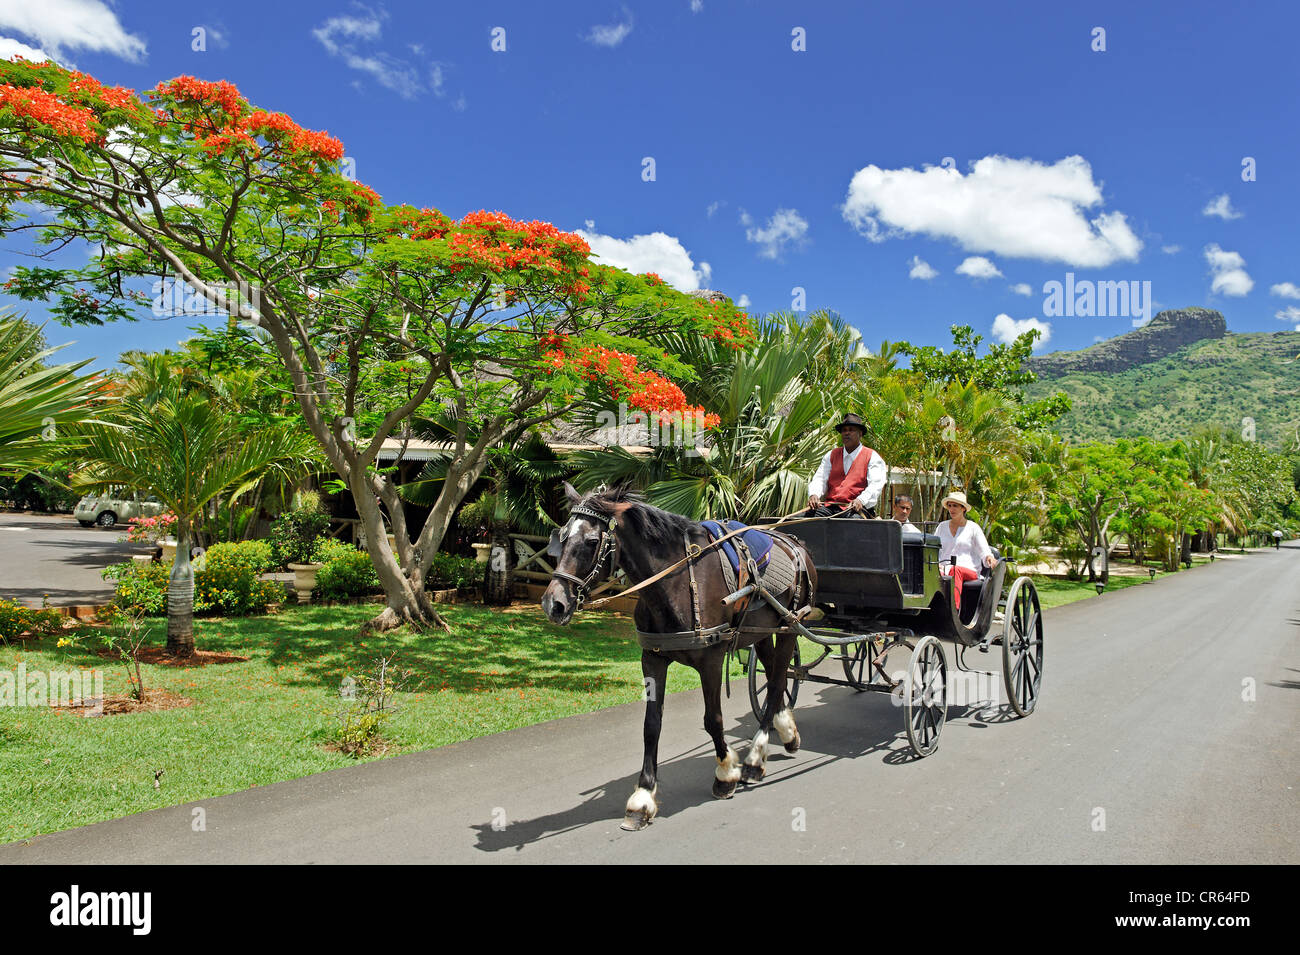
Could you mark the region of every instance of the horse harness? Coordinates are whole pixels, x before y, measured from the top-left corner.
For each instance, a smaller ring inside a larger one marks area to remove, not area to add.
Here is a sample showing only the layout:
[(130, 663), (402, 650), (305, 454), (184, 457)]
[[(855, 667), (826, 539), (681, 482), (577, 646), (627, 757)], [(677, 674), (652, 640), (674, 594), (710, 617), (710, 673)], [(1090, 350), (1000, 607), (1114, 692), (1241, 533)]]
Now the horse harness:
[(581, 610), (591, 590), (592, 585), (601, 575), (601, 570), (607, 557), (611, 558), (607, 575), (612, 577), (617, 569), (619, 561), (619, 548), (616, 531), (616, 518), (612, 515), (605, 515), (579, 504), (571, 508), (571, 515), (592, 518), (602, 530), (596, 557), (591, 570), (586, 578), (580, 578), (557, 569), (551, 575), (573, 584), (575, 595), (575, 613)]

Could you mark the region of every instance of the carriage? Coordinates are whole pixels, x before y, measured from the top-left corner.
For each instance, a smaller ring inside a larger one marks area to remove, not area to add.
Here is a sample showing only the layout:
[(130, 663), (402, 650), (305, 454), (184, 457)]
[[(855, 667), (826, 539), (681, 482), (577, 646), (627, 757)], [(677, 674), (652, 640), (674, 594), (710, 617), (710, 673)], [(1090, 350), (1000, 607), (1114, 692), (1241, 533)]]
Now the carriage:
[[(1035, 710), (1041, 686), (1043, 658), (1043, 623), (1037, 590), (1029, 576), (1015, 576), (1006, 590), (1008, 569), (1014, 562), (994, 551), (998, 561), (977, 580), (963, 582), (959, 611), (954, 591), (955, 579), (940, 574), (939, 539), (934, 533), (905, 532), (897, 521), (830, 518), (803, 521), (795, 534), (806, 546), (817, 572), (816, 615), (787, 622), (798, 634), (822, 648), (816, 659), (804, 664), (797, 647), (783, 687), (786, 705), (793, 707), (802, 681), (845, 686), (860, 692), (889, 693), (903, 710), (907, 739), (920, 758), (935, 753), (946, 718), (952, 684), (942, 639), (953, 642), (957, 670), (976, 676), (996, 677), (998, 673), (966, 666), (965, 653), (972, 648), (983, 654), (1000, 647), (1002, 683), (1014, 714), (1023, 718)], [(752, 711), (761, 718), (767, 702), (768, 679), (753, 650), (745, 661)], [(905, 672), (888, 673), (885, 662), (891, 651), (901, 647), (910, 651)], [(753, 583), (725, 598), (729, 604), (755, 594), (770, 601), (759, 585)], [(843, 678), (812, 671), (826, 660), (840, 662)]]

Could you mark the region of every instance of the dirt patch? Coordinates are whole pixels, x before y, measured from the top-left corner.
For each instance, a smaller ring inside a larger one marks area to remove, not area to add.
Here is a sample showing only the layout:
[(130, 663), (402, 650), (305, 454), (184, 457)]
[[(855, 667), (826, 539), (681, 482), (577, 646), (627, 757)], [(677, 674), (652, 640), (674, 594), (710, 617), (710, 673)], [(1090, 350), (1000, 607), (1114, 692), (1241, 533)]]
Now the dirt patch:
[[(198, 649), (189, 657), (179, 657), (168, 654), (163, 647), (147, 647), (140, 650), (139, 659), (141, 663), (162, 666), (181, 668), (200, 667), (211, 665), (248, 662), (249, 657)], [(120, 655), (103, 649), (98, 655), (105, 658), (120, 660)]]
[(193, 705), (194, 701), (164, 689), (146, 689), (143, 700), (137, 700), (127, 694), (118, 694), (105, 697), (102, 708), (82, 706), (60, 706), (59, 710), (88, 718), (102, 716), (119, 715), (142, 712), (154, 712), (186, 707)]

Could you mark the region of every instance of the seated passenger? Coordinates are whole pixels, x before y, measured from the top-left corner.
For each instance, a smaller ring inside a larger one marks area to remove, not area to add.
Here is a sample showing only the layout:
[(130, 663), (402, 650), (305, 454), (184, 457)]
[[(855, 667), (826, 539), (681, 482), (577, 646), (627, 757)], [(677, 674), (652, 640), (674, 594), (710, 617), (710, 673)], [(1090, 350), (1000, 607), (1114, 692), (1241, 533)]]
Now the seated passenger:
[[(994, 567), (997, 562), (980, 526), (967, 519), (968, 504), (965, 494), (955, 490), (945, 497), (942, 503), (949, 516), (949, 520), (941, 522), (938, 527), (940, 543), (939, 557), (941, 574), (952, 577), (955, 606), (960, 609), (962, 584), (968, 580), (979, 580), (981, 567)], [(952, 557), (956, 557), (955, 567), (951, 561)]]
[(832, 516), (849, 508), (859, 517), (876, 518), (875, 508), (887, 479), (888, 467), (879, 455), (861, 443), (865, 430), (865, 423), (856, 414), (847, 414), (835, 429), (840, 432), (842, 446), (833, 449), (825, 455), (818, 470), (809, 481), (808, 516)]
[(910, 523), (909, 519), (913, 506), (911, 497), (907, 495), (896, 495), (892, 502), (892, 518), (901, 524), (903, 532), (920, 533), (919, 529), (914, 525)]

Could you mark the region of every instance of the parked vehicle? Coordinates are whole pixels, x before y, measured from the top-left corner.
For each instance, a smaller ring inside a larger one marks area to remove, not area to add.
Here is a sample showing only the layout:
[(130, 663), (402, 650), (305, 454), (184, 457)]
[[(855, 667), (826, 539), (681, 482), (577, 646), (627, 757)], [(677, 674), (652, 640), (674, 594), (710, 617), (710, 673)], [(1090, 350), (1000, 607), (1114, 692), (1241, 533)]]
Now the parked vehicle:
[(120, 496), (98, 495), (89, 495), (80, 500), (74, 510), (74, 516), (83, 526), (88, 527), (97, 524), (103, 527), (111, 527), (118, 523), (123, 523), (137, 517), (153, 517), (161, 514), (165, 506), (155, 498), (137, 494), (125, 494)]

